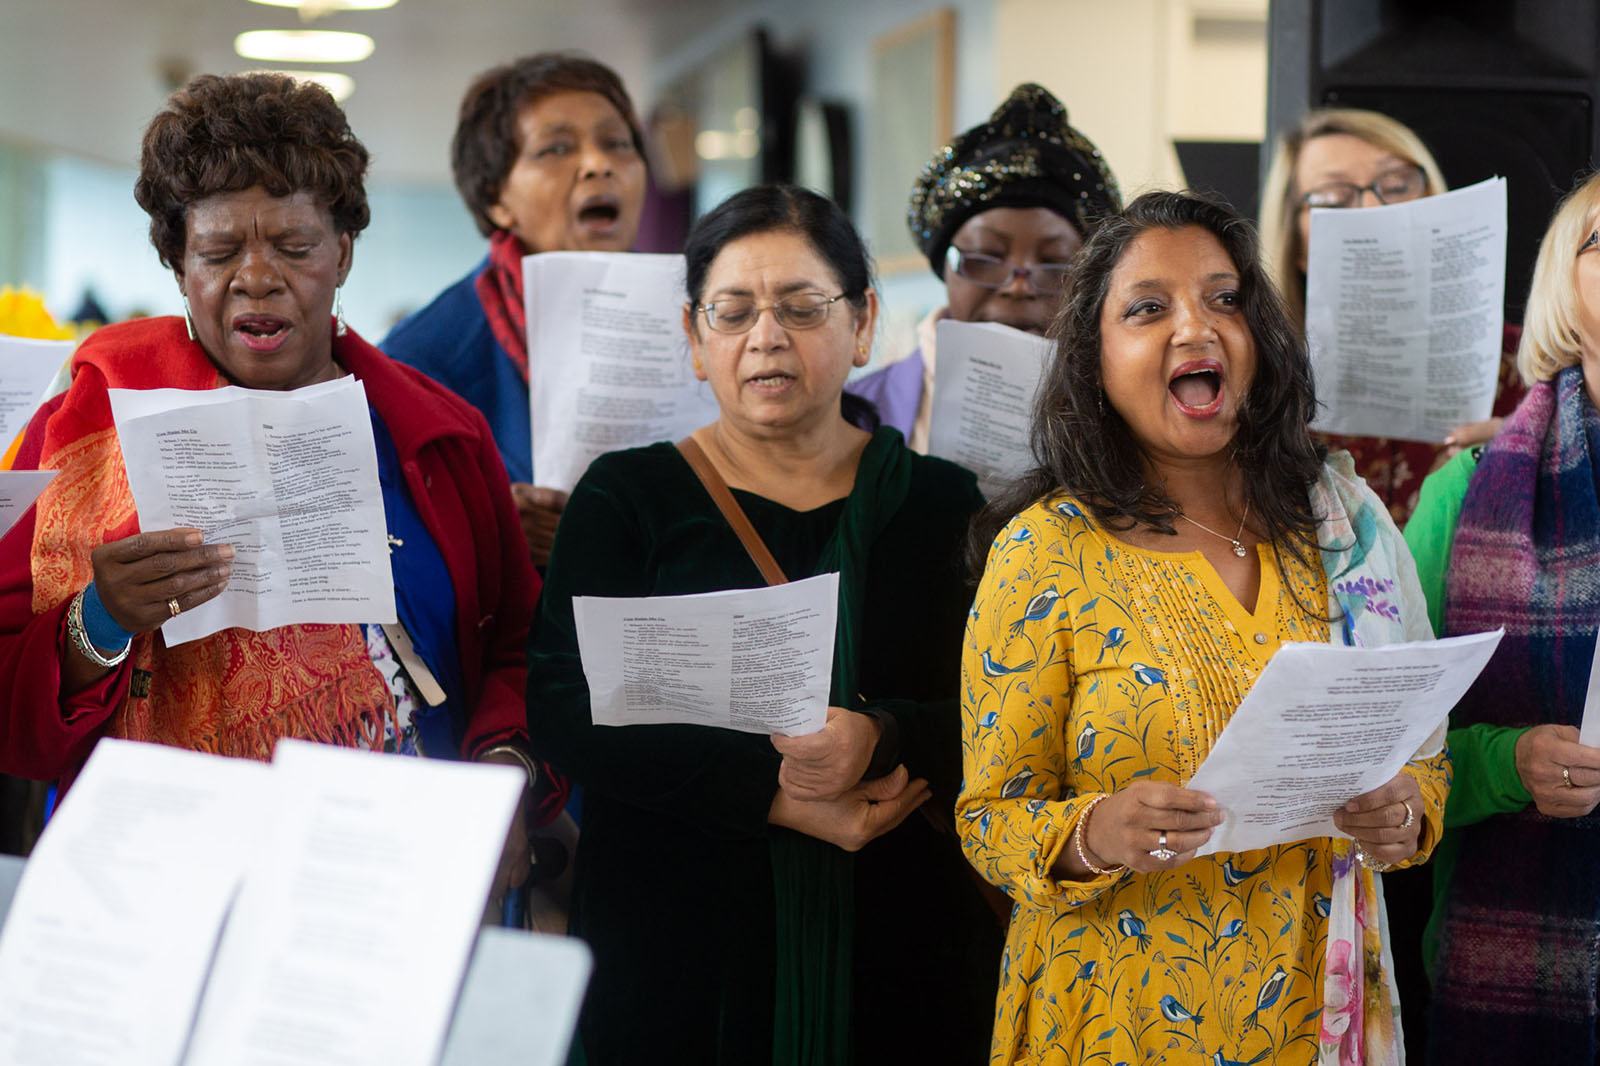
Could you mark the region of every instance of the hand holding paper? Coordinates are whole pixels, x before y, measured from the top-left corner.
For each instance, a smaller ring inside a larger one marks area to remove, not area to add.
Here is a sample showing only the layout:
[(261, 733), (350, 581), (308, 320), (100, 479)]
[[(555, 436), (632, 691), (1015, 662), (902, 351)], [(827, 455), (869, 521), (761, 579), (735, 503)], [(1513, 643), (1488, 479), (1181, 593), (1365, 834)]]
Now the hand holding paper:
[(1313, 837), (1341, 835), (1331, 815), (1350, 800), (1390, 781), (1442, 722), (1486, 664), (1503, 632), (1496, 632), (1371, 648), (1349, 648), (1323, 644), (1285, 644), (1268, 664), (1189, 783), (1189, 787), (1213, 795), (1226, 817), (1198, 854), (1249, 850)]
[(822, 729), (827, 711), (837, 609), (838, 574), (832, 573), (779, 585), (692, 595), (623, 598), (575, 597), (573, 606), (582, 663), (590, 689), (591, 715), (596, 725), (704, 724), (757, 733), (800, 735)]
[(295, 623), (394, 623), (394, 591), (385, 538), (386, 527), (370, 414), (363, 385), (349, 376), (290, 392), (248, 390), (232, 386), (206, 391), (112, 389), (109, 395), (130, 486), (144, 529), (203, 529), (207, 543), (229, 543), (235, 551), (223, 593), (196, 605), (179, 596), (180, 613), (160, 623), (169, 647), (235, 626), (259, 631)]

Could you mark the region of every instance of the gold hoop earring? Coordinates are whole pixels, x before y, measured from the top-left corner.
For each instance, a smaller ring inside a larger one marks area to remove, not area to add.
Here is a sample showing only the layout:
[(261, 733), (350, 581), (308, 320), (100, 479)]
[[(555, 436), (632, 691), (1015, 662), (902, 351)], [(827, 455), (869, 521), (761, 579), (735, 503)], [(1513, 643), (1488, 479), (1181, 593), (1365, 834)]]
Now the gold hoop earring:
[(189, 302), (185, 293), (182, 295), (183, 311), (183, 316), (186, 328), (187, 336), (190, 341), (197, 341), (197, 336), (193, 321)]

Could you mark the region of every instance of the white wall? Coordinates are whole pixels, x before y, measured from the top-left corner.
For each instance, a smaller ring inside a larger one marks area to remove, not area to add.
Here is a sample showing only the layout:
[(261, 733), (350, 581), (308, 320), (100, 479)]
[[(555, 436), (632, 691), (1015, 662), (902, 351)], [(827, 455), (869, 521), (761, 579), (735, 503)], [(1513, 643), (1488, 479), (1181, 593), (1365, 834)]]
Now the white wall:
[(1259, 140), (1264, 136), (1266, 108), (1266, 0), (995, 0), (995, 68), (1003, 74), (995, 88), (1022, 80), (1036, 81), (1052, 90), (1067, 105), (1071, 119), (1102, 150), (1128, 197), (1151, 188), (1177, 188), (1182, 181), (1172, 139)]
[[(640, 95), (648, 102), (666, 85), (740, 35), (759, 25), (767, 28), (777, 49), (805, 53), (804, 91), (809, 95), (846, 101), (850, 105), (854, 142), (855, 222), (865, 237), (873, 230), (867, 221), (884, 205), (872, 204), (868, 168), (872, 164), (867, 140), (875, 40), (942, 7), (955, 11), (955, 44), (953, 126), (957, 132), (988, 118), (1008, 90), (996, 92), (995, 0), (874, 0), (870, 4), (857, 0), (766, 0), (723, 18), (684, 46), (654, 58), (649, 88)], [(873, 366), (900, 357), (914, 345), (914, 325), (928, 310), (943, 303), (944, 288), (925, 265), (879, 279), (883, 310)], [(904, 174), (905, 198), (909, 199), (916, 172)], [(904, 212), (905, 199), (888, 206), (888, 211)]]

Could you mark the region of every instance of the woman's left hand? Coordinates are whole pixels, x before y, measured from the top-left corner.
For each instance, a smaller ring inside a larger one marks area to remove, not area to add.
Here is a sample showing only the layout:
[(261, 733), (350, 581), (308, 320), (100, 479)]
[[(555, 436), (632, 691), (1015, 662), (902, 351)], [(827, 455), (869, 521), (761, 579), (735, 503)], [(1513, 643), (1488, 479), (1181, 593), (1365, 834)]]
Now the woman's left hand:
[[(531, 875), (532, 853), (526, 826), (526, 820), (532, 789), (523, 788), (506, 839), (491, 889), (491, 897), (501, 899), (524, 884)], [(522, 768), (524, 764), (508, 753), (491, 751), (480, 756), (480, 761)]]
[(874, 717), (830, 705), (825, 726), (819, 732), (797, 737), (774, 735), (771, 742), (783, 756), (779, 772), (779, 786), (792, 798), (805, 801), (832, 801), (858, 784), (869, 766), (882, 729)]
[(1414, 778), (1402, 771), (1384, 785), (1351, 799), (1342, 809), (1333, 813), (1336, 826), (1356, 840), (1361, 849), (1374, 863), (1391, 865), (1409, 860), (1416, 854), (1423, 822), (1424, 807), (1419, 786)]

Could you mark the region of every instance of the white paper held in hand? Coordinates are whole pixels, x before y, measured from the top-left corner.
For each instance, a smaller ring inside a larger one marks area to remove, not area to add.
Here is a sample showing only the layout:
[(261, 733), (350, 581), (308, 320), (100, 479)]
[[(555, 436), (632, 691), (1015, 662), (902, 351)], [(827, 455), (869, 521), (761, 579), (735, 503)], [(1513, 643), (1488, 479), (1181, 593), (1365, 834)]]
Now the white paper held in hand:
[(515, 767), (383, 755), (283, 739), (275, 750), (268, 806), (272, 818), (253, 833), (253, 856), (221, 942), (185, 1064), (191, 1066), (292, 1062), (302, 1066), (436, 1066), (491, 881), (526, 776)]
[(53, 470), (9, 470), (0, 472), (0, 538), (8, 533), (34, 503), (58, 471)]
[(989, 497), (1009, 480), (1025, 472), (1032, 462), (1030, 435), (1034, 397), (1053, 348), (1046, 339), (996, 323), (968, 323), (946, 318), (937, 323), (937, 359), (930, 422), (928, 453), (965, 467), (977, 475), (980, 489)]
[(718, 418), (719, 410), (709, 386), (694, 376), (683, 330), (684, 269), (682, 256), (601, 252), (549, 252), (523, 259), (524, 295), (527, 317), (534, 484), (569, 492), (593, 460), (605, 452), (681, 438)]
[(1186, 787), (1212, 795), (1225, 817), (1197, 854), (1242, 851), (1323, 836), (1341, 836), (1331, 817), (1346, 802), (1391, 780), (1433, 735), (1488, 662), (1504, 631), (1360, 649), (1319, 643), (1289, 643), (1277, 650)]
[(75, 350), (76, 342), (69, 340), (41, 340), (0, 335), (0, 451), (6, 449), (25, 429), (45, 398), (45, 393)]
[(129, 482), (143, 529), (200, 528), (207, 543), (228, 543), (236, 549), (228, 585), (221, 595), (162, 623), (163, 638), (170, 647), (235, 626), (258, 631), (295, 623), (392, 623), (397, 619), (372, 423), (363, 385), (348, 376), (286, 393), (229, 387), (210, 390), (110, 390), (109, 395)]
[(1439, 443), (1451, 428), (1489, 418), (1500, 373), (1506, 236), (1506, 182), (1493, 178), (1462, 189), (1409, 202), (1359, 210), (1317, 209), (1311, 211), (1306, 296), (1306, 327), (1323, 407), (1314, 427), (1327, 432)]
[(182, 1054), (219, 932), (256, 840), (250, 830), (262, 819), (270, 770), (264, 763), (108, 738), (100, 740), (33, 851), (0, 936), (0, 1061), (11, 1066), (57, 1066), (61, 1063), (143, 1066), (172, 1066)]
[(1600, 632), (1597, 632), (1596, 645), (1580, 728), (1579, 743), (1591, 747), (1600, 747)]
[(802, 735), (819, 731), (825, 723), (831, 679), (837, 612), (839, 574), (829, 573), (780, 585), (689, 595), (641, 597), (574, 597), (573, 609), (584, 672), (589, 685), (592, 721), (597, 725), (700, 724), (762, 734)]

